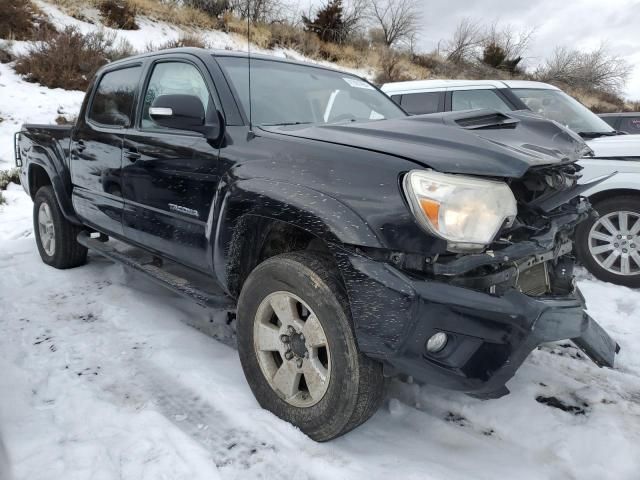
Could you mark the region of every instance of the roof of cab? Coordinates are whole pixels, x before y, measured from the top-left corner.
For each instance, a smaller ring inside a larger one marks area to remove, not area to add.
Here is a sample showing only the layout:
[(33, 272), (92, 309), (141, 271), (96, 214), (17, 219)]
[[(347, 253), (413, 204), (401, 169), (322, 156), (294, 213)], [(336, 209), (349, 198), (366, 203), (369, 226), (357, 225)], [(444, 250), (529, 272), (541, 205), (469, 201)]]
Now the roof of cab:
[[(174, 48), (139, 54), (114, 61), (102, 67), (99, 71), (123, 64), (132, 62), (151, 57), (174, 53), (184, 53), (193, 55), (203, 59), (209, 56), (220, 57), (233, 57), (246, 58), (250, 55), (245, 51), (238, 51), (215, 49), (208, 49), (192, 47), (182, 47), (180, 48)], [(258, 59), (276, 61), (287, 63), (314, 67), (334, 71), (343, 71), (326, 65), (294, 60), (285, 57), (281, 57), (272, 55), (258, 54), (250, 53), (251, 59)], [(354, 75), (348, 72), (343, 72), (352, 75)]]
[(434, 91), (440, 91), (449, 88), (471, 88), (475, 87), (482, 88), (519, 88), (542, 89), (547, 89), (560, 90), (556, 87), (547, 83), (521, 80), (466, 80), (438, 79), (436, 80), (421, 80), (389, 83), (382, 85), (381, 90), (388, 94), (398, 94), (433, 90)]

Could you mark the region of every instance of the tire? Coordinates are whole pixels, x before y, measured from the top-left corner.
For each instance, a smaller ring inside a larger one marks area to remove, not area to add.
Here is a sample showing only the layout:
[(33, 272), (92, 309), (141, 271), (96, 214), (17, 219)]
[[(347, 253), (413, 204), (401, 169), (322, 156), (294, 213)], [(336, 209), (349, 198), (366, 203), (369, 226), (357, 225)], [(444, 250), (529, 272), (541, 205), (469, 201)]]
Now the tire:
[(86, 263), (88, 249), (77, 242), (77, 235), (83, 229), (66, 220), (60, 209), (52, 187), (44, 186), (39, 189), (35, 195), (33, 212), (34, 230), (38, 250), (44, 263), (58, 269), (66, 269), (76, 267)]
[[(576, 251), (578, 258), (588, 271), (600, 280), (634, 288), (640, 288), (640, 197), (631, 196), (616, 196), (593, 203), (594, 209), (599, 213), (599, 218), (590, 218), (577, 226), (576, 233)], [(627, 224), (625, 229), (625, 220)]]
[[(366, 421), (379, 407), (383, 398), (384, 384), (381, 364), (363, 355), (357, 347), (347, 297), (339, 275), (329, 258), (319, 253), (295, 252), (270, 258), (256, 267), (246, 280), (238, 301), (237, 324), (238, 349), (245, 376), (259, 404), (282, 419), (298, 427), (307, 435), (317, 441), (328, 441), (349, 431)], [(272, 385), (278, 377), (278, 371), (288, 365), (287, 369), (304, 372), (292, 383), (299, 393), (289, 397)], [(307, 338), (301, 337), (305, 344), (308, 357), (302, 357), (300, 337), (285, 328), (287, 315), (277, 314), (271, 303), (291, 306), (299, 333), (307, 333)], [(261, 339), (270, 338), (258, 332), (265, 324), (280, 335), (272, 339), (280, 342), (275, 352), (261, 351)], [(325, 382), (314, 381), (319, 370), (325, 373)], [(321, 345), (323, 333), (326, 347), (308, 348), (312, 344)], [(290, 348), (294, 358), (287, 360), (286, 348)], [(287, 335), (291, 344), (282, 343), (282, 335)], [(315, 365), (323, 365), (324, 369), (311, 369)], [(268, 372), (277, 372), (269, 379)], [(316, 318), (322, 329), (317, 328)], [(282, 364), (278, 368), (278, 356)]]

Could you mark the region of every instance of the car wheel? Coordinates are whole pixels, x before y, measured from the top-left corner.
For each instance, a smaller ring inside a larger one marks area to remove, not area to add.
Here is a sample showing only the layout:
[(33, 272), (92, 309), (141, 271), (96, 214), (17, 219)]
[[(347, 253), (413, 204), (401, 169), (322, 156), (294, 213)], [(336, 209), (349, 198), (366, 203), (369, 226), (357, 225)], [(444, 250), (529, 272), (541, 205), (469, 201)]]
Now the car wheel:
[(71, 268), (85, 264), (88, 250), (77, 242), (77, 235), (82, 229), (66, 220), (59, 207), (52, 186), (46, 186), (39, 189), (35, 195), (33, 212), (34, 230), (38, 250), (44, 263), (59, 269)]
[(630, 287), (640, 287), (640, 198), (629, 196), (619, 196), (599, 201), (594, 204), (594, 209), (599, 213), (599, 218), (591, 218), (579, 224), (576, 233), (576, 248), (579, 259), (587, 269), (598, 279), (609, 282)]
[(256, 267), (246, 280), (238, 301), (237, 323), (238, 349), (244, 373), (255, 396), (262, 407), (298, 427), (315, 441), (327, 441), (347, 432), (364, 422), (378, 409), (383, 397), (384, 383), (381, 364), (363, 355), (357, 347), (347, 297), (339, 275), (329, 258), (316, 253), (296, 252), (270, 258)]

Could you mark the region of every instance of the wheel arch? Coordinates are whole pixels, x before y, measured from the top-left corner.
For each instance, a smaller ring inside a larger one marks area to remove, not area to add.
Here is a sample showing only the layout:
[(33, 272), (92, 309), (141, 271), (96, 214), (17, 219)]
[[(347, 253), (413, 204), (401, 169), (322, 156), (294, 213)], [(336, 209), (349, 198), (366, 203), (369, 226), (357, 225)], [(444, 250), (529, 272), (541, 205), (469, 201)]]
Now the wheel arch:
[(594, 205), (602, 200), (614, 198), (614, 197), (629, 196), (640, 198), (640, 189), (628, 188), (616, 188), (614, 189), (609, 189), (600, 191), (588, 196), (589, 201)]
[(243, 283), (250, 271), (262, 261), (271, 256), (298, 250), (313, 249), (332, 254), (335, 262), (337, 251), (344, 245), (354, 245), (372, 247), (381, 247), (381, 243), (363, 219), (343, 204), (335, 199), (310, 188), (267, 179), (255, 178), (234, 182), (223, 181), (213, 203), (207, 232), (212, 242), (212, 260), (216, 278), (232, 297), (237, 298)]

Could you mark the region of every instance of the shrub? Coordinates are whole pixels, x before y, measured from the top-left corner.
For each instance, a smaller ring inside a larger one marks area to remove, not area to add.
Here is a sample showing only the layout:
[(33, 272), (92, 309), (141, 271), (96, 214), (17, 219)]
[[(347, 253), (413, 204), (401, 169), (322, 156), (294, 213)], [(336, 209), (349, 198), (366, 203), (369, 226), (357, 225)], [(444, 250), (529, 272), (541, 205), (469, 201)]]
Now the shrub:
[(15, 67), (17, 73), (24, 75), (26, 80), (39, 83), (50, 88), (61, 88), (71, 90), (85, 90), (97, 70), (109, 61), (109, 56), (115, 36), (99, 31), (84, 35), (73, 27), (67, 27), (63, 32), (48, 32), (42, 40), (31, 46), (27, 54), (19, 57), (16, 62)]
[(269, 47), (271, 49), (276, 47), (296, 49), (300, 47), (304, 42), (304, 36), (308, 34), (293, 26), (285, 22), (276, 22), (269, 26), (271, 33)]
[(0, 0), (0, 32), (0, 38), (22, 40), (31, 40), (44, 30), (55, 30), (53, 26), (48, 22), (40, 10), (30, 0)]
[(113, 28), (128, 30), (136, 30), (139, 28), (135, 21), (136, 15), (136, 6), (128, 0), (102, 0), (99, 5), (99, 10), (103, 19), (104, 24)]
[(198, 35), (194, 34), (186, 34), (177, 39), (170, 40), (161, 45), (157, 47), (147, 48), (151, 51), (174, 48), (189, 47), (204, 48), (208, 48), (208, 44), (204, 38)]
[(130, 43), (126, 39), (122, 38), (115, 44), (111, 46), (111, 47), (107, 53), (107, 56), (110, 61), (114, 61), (129, 57), (138, 53)]
[(378, 72), (375, 78), (375, 82), (379, 84), (390, 82), (413, 80), (426, 78), (428, 72), (412, 63), (408, 55), (391, 48), (383, 48), (380, 53), (378, 65)]
[(183, 5), (203, 12), (212, 17), (216, 18), (222, 15), (230, 10), (230, 4), (229, 0), (183, 0)]
[(0, 63), (8, 63), (14, 60), (14, 57), (10, 50), (8, 45), (4, 44), (0, 46)]
[(14, 168), (7, 170), (0, 170), (0, 190), (6, 190), (9, 183), (13, 183), (20, 184), (20, 177), (18, 168)]

